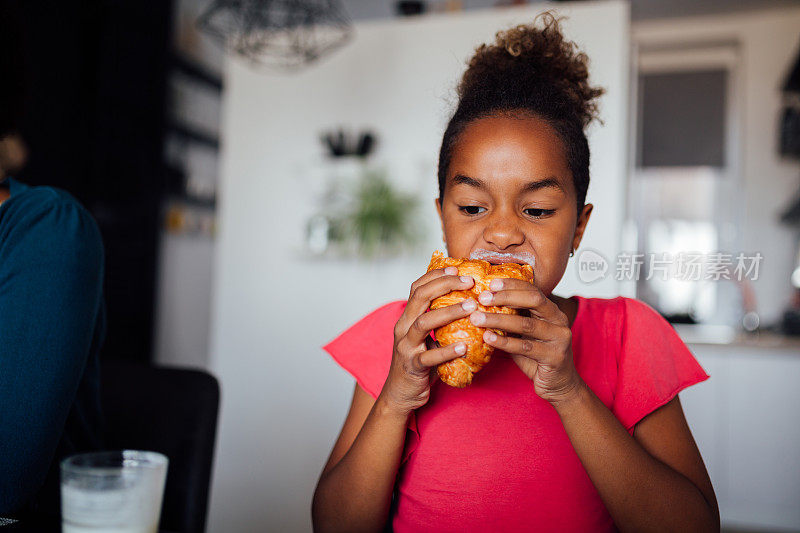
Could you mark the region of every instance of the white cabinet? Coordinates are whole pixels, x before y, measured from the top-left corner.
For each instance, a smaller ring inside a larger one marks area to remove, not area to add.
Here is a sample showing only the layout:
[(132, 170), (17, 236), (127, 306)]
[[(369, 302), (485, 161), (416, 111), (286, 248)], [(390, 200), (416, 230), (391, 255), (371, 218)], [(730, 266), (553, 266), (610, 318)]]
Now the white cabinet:
[(687, 344), (711, 378), (682, 392), (680, 396), (685, 413), (714, 485), (724, 526), (748, 526), (762, 528), (785, 528), (800, 529), (800, 411), (800, 350), (797, 346), (769, 347), (736, 345)]

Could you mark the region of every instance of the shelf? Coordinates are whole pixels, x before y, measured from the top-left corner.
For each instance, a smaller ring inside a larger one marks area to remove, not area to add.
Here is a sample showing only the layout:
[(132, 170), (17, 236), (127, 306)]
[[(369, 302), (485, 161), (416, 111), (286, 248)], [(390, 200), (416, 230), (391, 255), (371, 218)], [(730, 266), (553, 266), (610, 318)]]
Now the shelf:
[(186, 195), (173, 194), (166, 197), (168, 204), (180, 204), (188, 206), (212, 210), (216, 208), (216, 198), (202, 198)]
[(197, 130), (190, 126), (176, 122), (172, 122), (169, 127), (171, 132), (184, 140), (203, 145), (214, 150), (219, 150), (219, 139), (210, 134)]
[(173, 53), (171, 57), (171, 62), (174, 69), (184, 75), (198, 81), (207, 87), (212, 89), (218, 92), (222, 91), (223, 85), (221, 77), (196, 61), (178, 53)]

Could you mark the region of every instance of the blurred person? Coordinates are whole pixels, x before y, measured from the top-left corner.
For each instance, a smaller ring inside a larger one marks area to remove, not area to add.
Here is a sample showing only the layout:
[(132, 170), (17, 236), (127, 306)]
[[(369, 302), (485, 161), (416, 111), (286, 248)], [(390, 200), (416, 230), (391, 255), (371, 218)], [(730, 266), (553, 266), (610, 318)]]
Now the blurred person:
[(11, 176), (25, 164), (26, 148), (19, 131), (24, 99), (25, 75), (15, 5), (11, 0), (0, 0), (0, 119), (0, 517), (17, 518), (57, 516), (59, 512), (59, 461), (69, 454), (101, 448), (98, 353), (105, 334), (105, 319), (102, 293), (104, 256), (100, 232), (91, 215), (68, 193), (51, 187), (29, 187)]
[[(589, 181), (589, 146), (584, 130), (597, 114), (596, 98), (605, 90), (588, 85), (588, 58), (563, 36), (556, 18), (546, 11), (544, 28), (526, 24), (498, 33), (495, 42), (478, 47), (458, 87), (459, 104), (444, 133), (439, 160), (439, 195), (435, 203), (450, 258), (488, 257), (495, 262), (526, 262), (534, 265), (534, 284), (520, 279), (496, 279), (477, 298), (430, 310), (433, 300), (454, 291), (469, 291), (476, 281), (452, 266), (430, 270), (411, 284), (408, 299), (382, 305), (323, 347), (356, 381), (350, 409), (317, 484), (311, 510), (315, 531), (476, 531), (719, 531), (719, 513), (713, 487), (680, 405), (678, 392), (709, 377), (670, 325), (652, 308), (633, 298), (562, 297), (552, 294), (582, 238), (594, 206), (585, 202)], [(437, 377), (437, 366), (463, 356), (472, 340), (439, 346), (428, 334), (459, 319), (485, 329), (482, 340), (496, 349), (489, 363), (466, 389), (448, 386)], [(490, 312), (495, 305), (519, 309), (519, 315)]]

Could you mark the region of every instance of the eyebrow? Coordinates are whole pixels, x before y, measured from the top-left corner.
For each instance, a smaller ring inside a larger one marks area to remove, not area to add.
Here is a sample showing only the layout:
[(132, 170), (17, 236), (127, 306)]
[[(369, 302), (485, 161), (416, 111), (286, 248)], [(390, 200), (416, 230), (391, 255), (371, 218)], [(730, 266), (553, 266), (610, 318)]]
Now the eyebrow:
[[(547, 188), (554, 188), (566, 194), (566, 192), (556, 177), (551, 176), (540, 180), (527, 182), (520, 190), (521, 193), (532, 192)], [(487, 190), (488, 188), (485, 182), (479, 179), (460, 174), (456, 174), (452, 179), (452, 185), (463, 184), (471, 186), (480, 189)]]

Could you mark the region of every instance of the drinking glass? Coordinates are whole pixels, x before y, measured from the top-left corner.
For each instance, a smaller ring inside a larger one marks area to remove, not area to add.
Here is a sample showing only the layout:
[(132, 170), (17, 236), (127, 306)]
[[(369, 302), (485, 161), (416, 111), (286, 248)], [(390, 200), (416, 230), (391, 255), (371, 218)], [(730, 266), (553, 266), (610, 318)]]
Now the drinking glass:
[(61, 461), (61, 487), (62, 533), (157, 533), (168, 463), (167, 457), (157, 452), (128, 450), (80, 454), (71, 456)]

